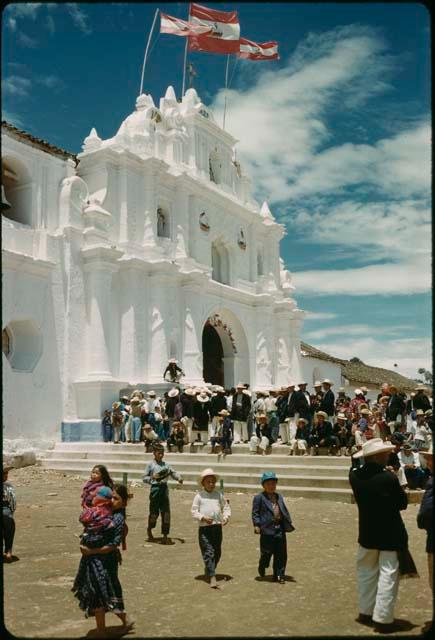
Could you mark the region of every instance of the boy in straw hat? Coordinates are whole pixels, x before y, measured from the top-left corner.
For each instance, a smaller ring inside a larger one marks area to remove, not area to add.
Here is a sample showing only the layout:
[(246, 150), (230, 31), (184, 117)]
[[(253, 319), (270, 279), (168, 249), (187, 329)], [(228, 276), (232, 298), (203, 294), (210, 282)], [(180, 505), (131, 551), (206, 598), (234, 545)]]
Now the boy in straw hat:
[(276, 492), (278, 479), (274, 471), (268, 471), (262, 474), (261, 481), (263, 491), (254, 497), (252, 508), (252, 520), (255, 534), (260, 534), (260, 557), (258, 571), (260, 577), (265, 577), (265, 569), (269, 567), (270, 561), (273, 555), (273, 571), (274, 581), (285, 584), (285, 572), (287, 560), (286, 532), (292, 532), (294, 528), (291, 518), (282, 496)]
[(417, 517), (417, 524), (420, 529), (425, 529), (427, 533), (426, 546), (426, 550), (428, 558), (429, 585), (433, 592), (433, 446), (428, 451), (420, 451), (420, 455), (426, 459), (427, 468), (430, 470), (430, 477), (426, 485), (426, 489), (419, 510)]
[(350, 469), (349, 480), (358, 506), (359, 520), (359, 527), (357, 563), (357, 573), (359, 597), (359, 614), (357, 621), (364, 625), (374, 626), (380, 632), (394, 632), (394, 608), (399, 588), (399, 554), (408, 550), (408, 536), (399, 511), (407, 509), (407, 497), (395, 474), (385, 468), (394, 445), (383, 441), (379, 438), (373, 438), (362, 445), (361, 451), (354, 454), (355, 459), (364, 458), (364, 466)]
[(154, 460), (147, 465), (143, 479), (143, 483), (151, 485), (150, 492), (150, 499), (149, 514), (147, 532), (149, 541), (154, 540), (152, 529), (155, 528), (159, 514), (161, 515), (162, 544), (170, 544), (168, 537), (170, 526), (170, 509), (168, 483), (168, 479), (170, 476), (176, 480), (180, 484), (184, 483), (181, 475), (177, 472), (163, 460), (164, 454), (164, 448), (160, 443), (156, 443), (153, 448), (154, 456)]
[(199, 529), (198, 534), (199, 544), (205, 567), (205, 574), (209, 579), (210, 588), (218, 588), (216, 577), (216, 567), (221, 557), (222, 535), (222, 527), (228, 523), (231, 513), (229, 502), (224, 499), (223, 494), (215, 489), (218, 476), (210, 467), (201, 472), (198, 482), (201, 488), (199, 492), (194, 497), (191, 509), (192, 516), (199, 522)]

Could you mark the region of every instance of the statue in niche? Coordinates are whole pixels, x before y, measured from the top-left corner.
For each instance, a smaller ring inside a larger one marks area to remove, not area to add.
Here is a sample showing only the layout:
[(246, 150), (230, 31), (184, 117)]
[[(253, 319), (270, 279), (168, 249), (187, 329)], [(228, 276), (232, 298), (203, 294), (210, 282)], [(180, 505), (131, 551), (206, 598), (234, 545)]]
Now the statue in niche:
[(246, 242), (244, 234), (243, 229), (241, 228), (238, 235), (238, 244), (241, 249), (245, 250), (246, 248)]
[(296, 290), (292, 282), (292, 277), (289, 271), (285, 269), (284, 262), (282, 258), (280, 258), (280, 280), (281, 288), (285, 291), (290, 292)]
[(157, 210), (157, 237), (169, 237), (169, 233), (168, 224), (165, 213), (160, 206)]
[(199, 219), (199, 225), (202, 231), (208, 232), (210, 230), (210, 226), (209, 222), (208, 217), (205, 211), (204, 211), (200, 214)]

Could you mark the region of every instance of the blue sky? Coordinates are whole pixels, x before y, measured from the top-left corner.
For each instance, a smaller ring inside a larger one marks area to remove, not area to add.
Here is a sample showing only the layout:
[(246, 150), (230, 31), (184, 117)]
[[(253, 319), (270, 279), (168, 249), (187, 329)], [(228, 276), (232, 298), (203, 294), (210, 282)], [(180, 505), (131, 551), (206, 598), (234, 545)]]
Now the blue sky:
[[(253, 179), (257, 200), (267, 200), (276, 219), (286, 225), (287, 234), (281, 244), (281, 253), (293, 277), (299, 307), (310, 312), (303, 329), (303, 340), (340, 357), (353, 357), (415, 377), (420, 366), (431, 368), (431, 333), (430, 70), (430, 26), (428, 10), (420, 4), (318, 3), (211, 3), (210, 8), (239, 11), (242, 36), (258, 42), (278, 40), (281, 60), (267, 62), (231, 61), (226, 127), (239, 141), (236, 152)], [(113, 136), (124, 118), (133, 111), (139, 88), (144, 49), (155, 9), (186, 19), (189, 5), (182, 3), (140, 4), (61, 4), (9, 4), (2, 14), (2, 115), (15, 125), (72, 152), (79, 152), (84, 138), (94, 126), (102, 139)], [(143, 87), (157, 102), (171, 83), (180, 95), (184, 39), (158, 33), (156, 28)], [(192, 53), (190, 59), (198, 73), (194, 87), (221, 123), (226, 57), (214, 54)]]

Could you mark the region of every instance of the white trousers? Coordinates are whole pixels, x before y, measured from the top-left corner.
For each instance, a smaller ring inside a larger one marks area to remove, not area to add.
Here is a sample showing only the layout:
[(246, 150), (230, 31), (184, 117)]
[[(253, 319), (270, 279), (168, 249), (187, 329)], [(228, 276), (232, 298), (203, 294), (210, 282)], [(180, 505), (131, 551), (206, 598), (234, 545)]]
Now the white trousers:
[(367, 549), (359, 545), (357, 556), (357, 575), (359, 598), (359, 613), (372, 616), (373, 621), (384, 624), (388, 624), (394, 622), (394, 608), (398, 593), (399, 581), (399, 568), (398, 555), (396, 551), (383, 551), (375, 549)]
[(246, 421), (240, 421), (234, 420), (233, 422), (234, 438), (233, 442), (236, 444), (243, 441), (248, 440), (248, 434), (247, 425)]
[(307, 444), (306, 440), (300, 439), (292, 439), (290, 442), (292, 452), (298, 449), (306, 452), (307, 448)]
[(193, 419), (186, 416), (186, 417), (183, 418), (185, 426), (185, 440), (187, 437), (187, 443), (193, 442), (192, 441), (192, 429)]
[(288, 432), (287, 423), (280, 423), (279, 430), (279, 435), (281, 438), (281, 442), (285, 445), (288, 441)]
[(219, 424), (219, 418), (218, 416), (214, 416), (209, 424), (208, 429), (208, 435), (209, 439), (215, 436), (217, 428), (218, 428)]
[(262, 451), (266, 451), (269, 446), (269, 440), (267, 437), (263, 436), (262, 435), (261, 439), (255, 435), (253, 435), (250, 440), (249, 443), (249, 448), (251, 452), (256, 453), (257, 453), (257, 447), (259, 447)]

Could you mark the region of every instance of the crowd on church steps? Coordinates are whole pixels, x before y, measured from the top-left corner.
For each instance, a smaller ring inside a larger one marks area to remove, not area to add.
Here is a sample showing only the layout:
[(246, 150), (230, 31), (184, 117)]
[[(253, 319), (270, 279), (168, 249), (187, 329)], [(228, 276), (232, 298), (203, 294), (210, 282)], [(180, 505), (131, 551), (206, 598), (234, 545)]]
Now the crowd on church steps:
[(334, 394), (332, 381), (326, 379), (315, 382), (310, 392), (305, 381), (293, 382), (279, 389), (252, 391), (247, 384), (240, 383), (234, 388), (226, 390), (221, 386), (208, 383), (199, 388), (185, 387), (174, 381), (174, 386), (160, 397), (153, 391), (144, 392), (138, 389), (114, 402), (111, 411), (105, 410), (102, 422), (103, 437), (106, 442), (142, 443), (149, 452), (157, 442), (163, 444), (168, 450), (182, 452), (193, 447), (206, 447), (209, 453), (232, 454), (232, 444), (247, 443), (252, 454), (269, 455), (278, 444), (288, 446), (288, 455), (317, 455), (324, 453), (333, 456), (352, 456), (361, 450), (363, 444), (373, 438), (380, 438), (395, 445), (390, 464), (397, 474), (401, 485), (414, 489), (423, 489), (428, 474), (421, 465), (419, 452), (430, 448), (432, 441), (432, 400), (427, 389), (420, 383), (409, 397), (393, 385), (385, 383), (381, 386), (376, 401), (369, 400), (366, 387), (354, 389), (352, 399), (343, 386)]

